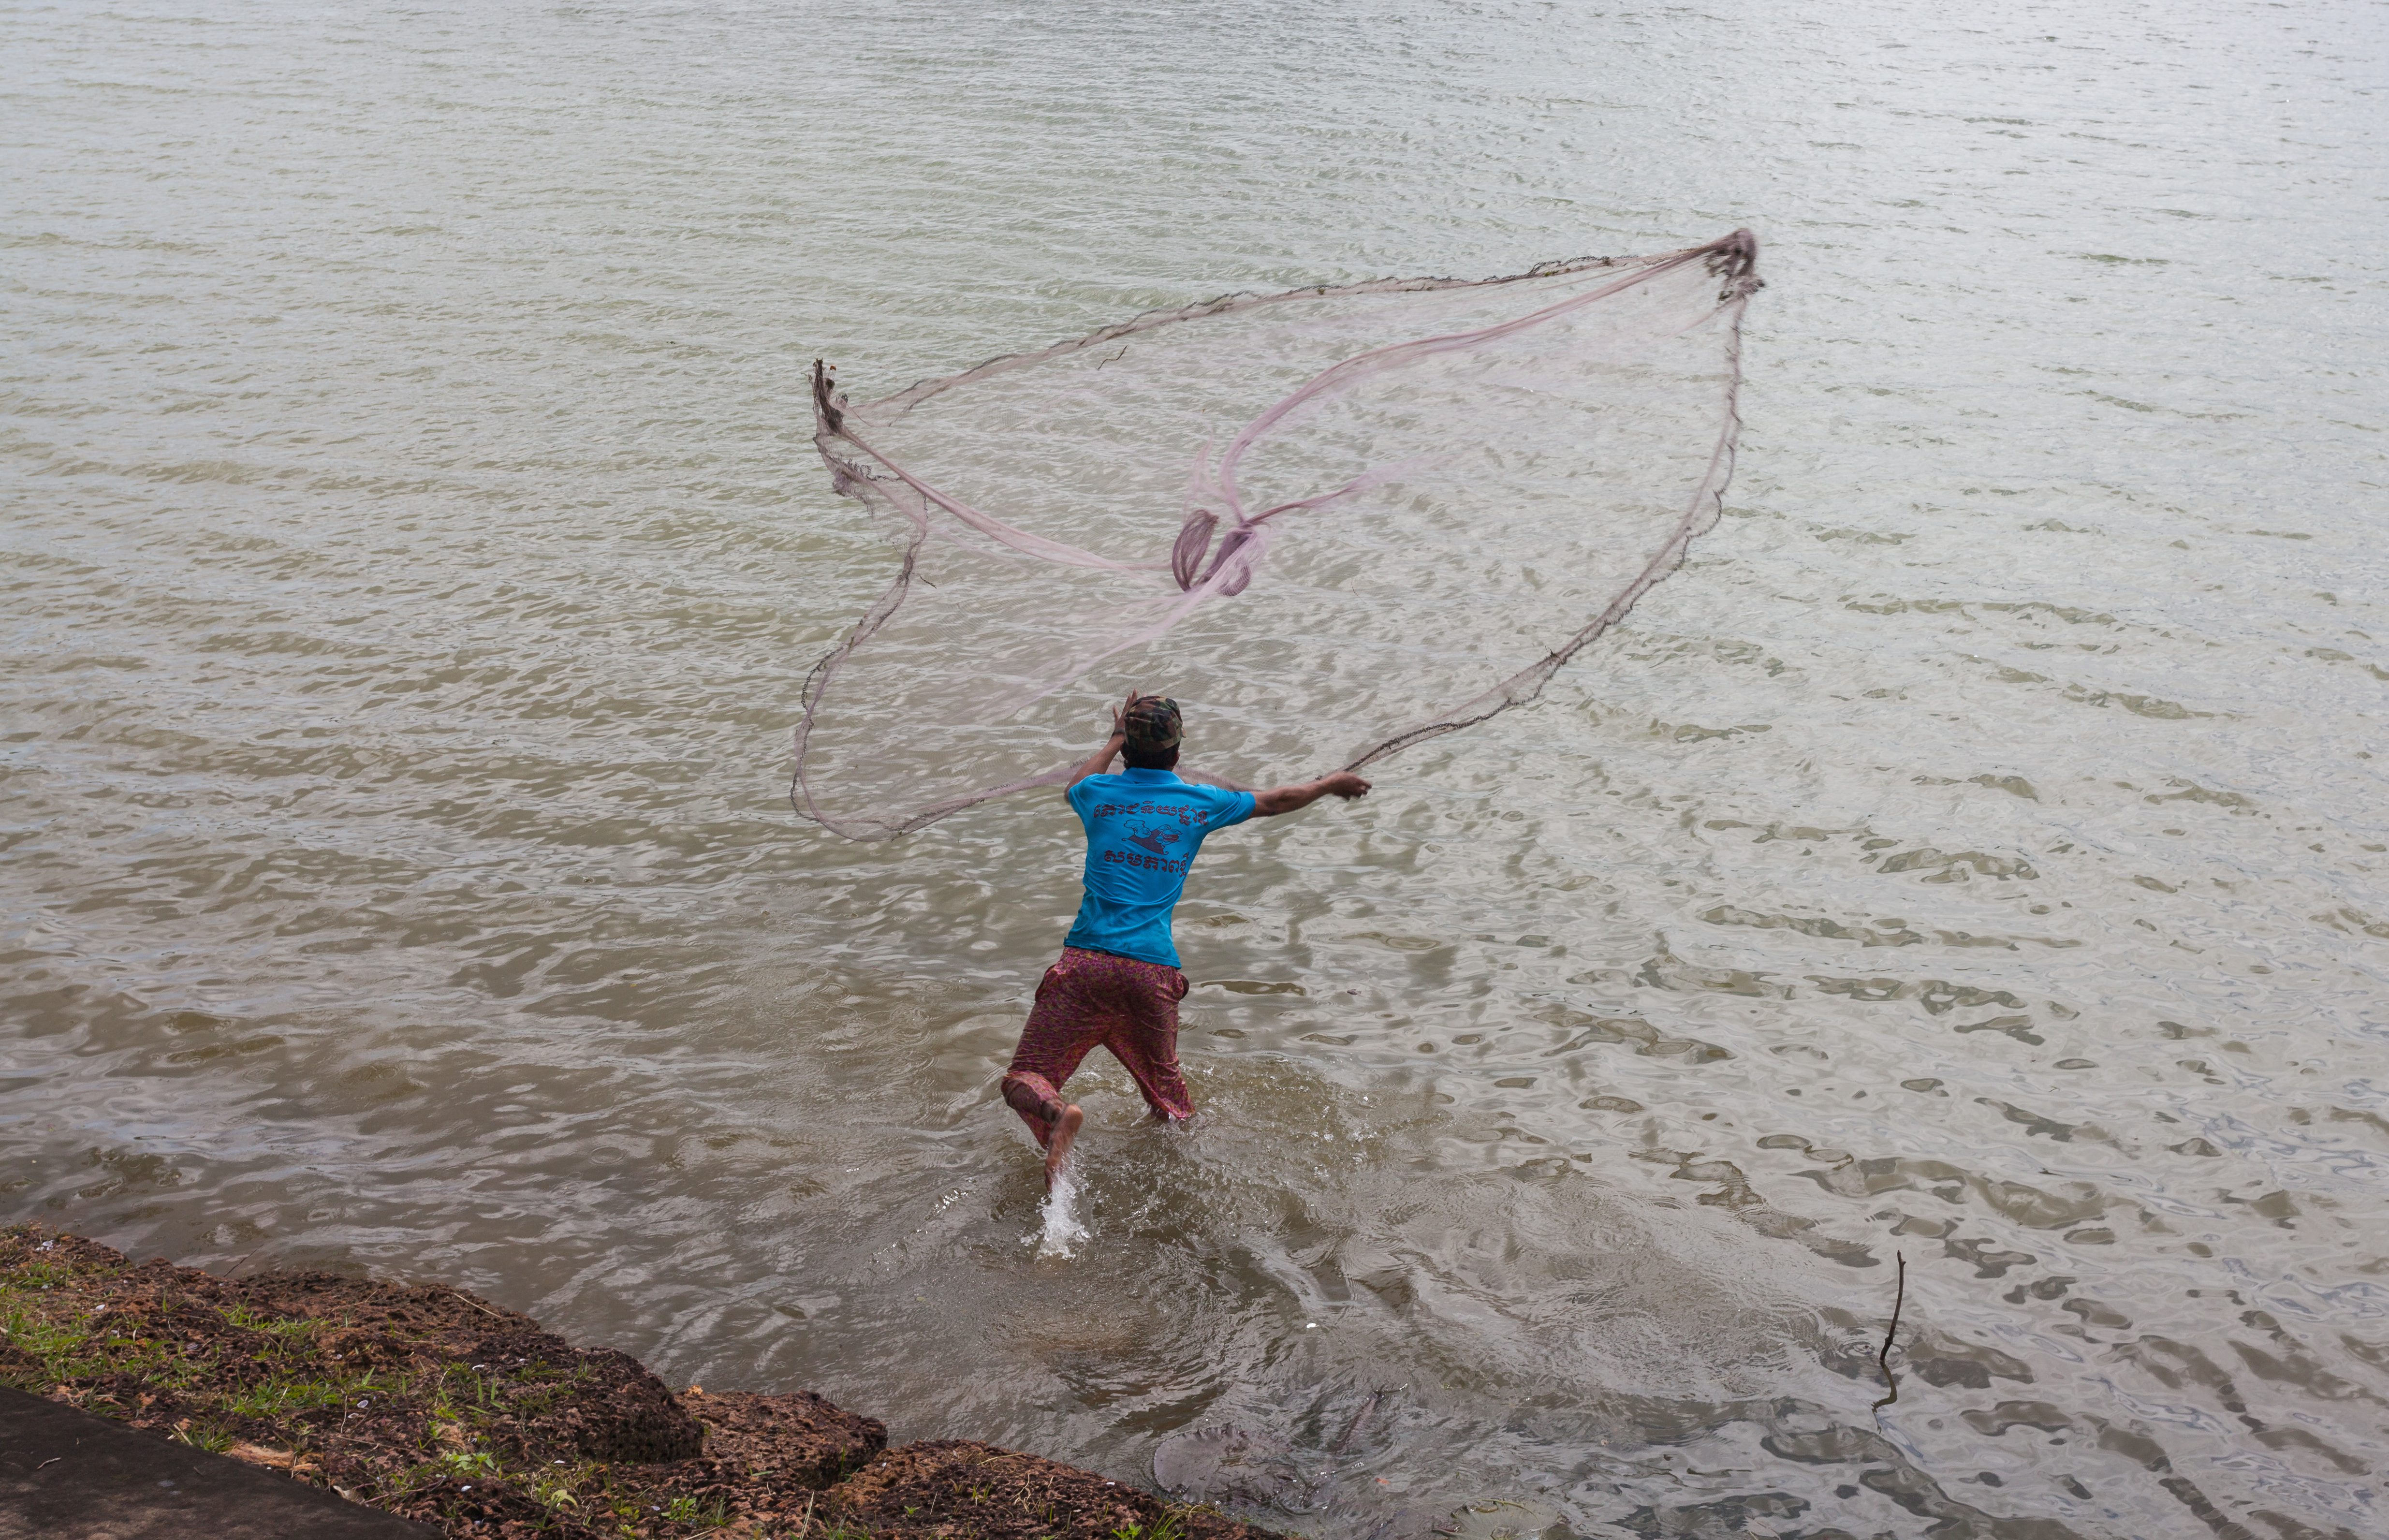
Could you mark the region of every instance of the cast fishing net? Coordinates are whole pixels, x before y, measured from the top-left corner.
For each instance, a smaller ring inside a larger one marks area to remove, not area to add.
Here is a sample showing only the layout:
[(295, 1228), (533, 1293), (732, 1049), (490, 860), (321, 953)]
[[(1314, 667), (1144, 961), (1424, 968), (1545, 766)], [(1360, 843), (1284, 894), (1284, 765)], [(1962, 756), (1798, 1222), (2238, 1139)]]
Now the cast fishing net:
[(1556, 668), (1618, 619), (1717, 518), (1735, 445), (1741, 315), (1757, 281), (1754, 237), (1739, 232), (1708, 245), (1652, 258), (1582, 260), (1493, 280), (1393, 280), (1224, 299), (1135, 320), (857, 405), (815, 364), (816, 443), (839, 491), (867, 503), (902, 550), (894, 581), (808, 680), (791, 795), (798, 811), (851, 838), (887, 837), (1003, 794), (1059, 783), (1101, 742), (1109, 706), (1132, 687), (1178, 698), (1188, 722), (1183, 775), (1258, 785), (1366, 764), (1531, 698)]

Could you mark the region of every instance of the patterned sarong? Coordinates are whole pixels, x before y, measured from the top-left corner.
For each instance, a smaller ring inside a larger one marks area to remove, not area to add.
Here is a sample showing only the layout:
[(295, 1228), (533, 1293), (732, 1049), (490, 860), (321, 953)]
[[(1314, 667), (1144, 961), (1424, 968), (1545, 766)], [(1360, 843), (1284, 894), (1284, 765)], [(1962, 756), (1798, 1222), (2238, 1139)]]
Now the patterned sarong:
[(1013, 1063), (1003, 1080), (1004, 1096), (1042, 1144), (1066, 1105), (1059, 1091), (1092, 1049), (1103, 1045), (1127, 1068), (1155, 1114), (1173, 1121), (1193, 1116), (1193, 1107), (1175, 1054), (1179, 1005), (1190, 985), (1177, 968), (1091, 950), (1066, 947), (1057, 961), (1044, 974)]

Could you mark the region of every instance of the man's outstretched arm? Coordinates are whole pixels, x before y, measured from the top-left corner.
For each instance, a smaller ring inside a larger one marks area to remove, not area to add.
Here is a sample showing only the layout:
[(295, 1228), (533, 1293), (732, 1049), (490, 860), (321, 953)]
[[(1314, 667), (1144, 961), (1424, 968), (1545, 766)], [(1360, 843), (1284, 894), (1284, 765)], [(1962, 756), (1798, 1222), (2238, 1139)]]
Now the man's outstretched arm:
[(1337, 771), (1309, 782), (1284, 785), (1256, 794), (1255, 816), (1271, 816), (1290, 812), (1308, 806), (1324, 795), (1333, 795), (1348, 800), (1364, 795), (1371, 790), (1371, 783), (1349, 771)]

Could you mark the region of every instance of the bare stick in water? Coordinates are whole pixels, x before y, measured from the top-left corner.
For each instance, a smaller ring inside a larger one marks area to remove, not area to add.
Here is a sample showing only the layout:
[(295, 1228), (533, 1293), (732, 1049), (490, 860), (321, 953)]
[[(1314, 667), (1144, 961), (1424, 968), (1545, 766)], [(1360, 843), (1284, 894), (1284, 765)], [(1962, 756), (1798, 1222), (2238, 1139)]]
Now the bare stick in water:
[(1340, 1456), (1354, 1437), (1369, 1420), (1386, 1393), (1383, 1388), (1372, 1392), (1366, 1398), (1353, 1419), (1331, 1449), (1330, 1457)]
[(1872, 1409), (1879, 1412), (1882, 1407), (1896, 1403), (1897, 1396), (1897, 1381), (1888, 1366), (1888, 1355), (1891, 1350), (1904, 1303), (1904, 1254), (1896, 1253), (1897, 1266), (1897, 1281), (1894, 1311), (1877, 1360), (1888, 1387), (1886, 1395), (1872, 1403)]

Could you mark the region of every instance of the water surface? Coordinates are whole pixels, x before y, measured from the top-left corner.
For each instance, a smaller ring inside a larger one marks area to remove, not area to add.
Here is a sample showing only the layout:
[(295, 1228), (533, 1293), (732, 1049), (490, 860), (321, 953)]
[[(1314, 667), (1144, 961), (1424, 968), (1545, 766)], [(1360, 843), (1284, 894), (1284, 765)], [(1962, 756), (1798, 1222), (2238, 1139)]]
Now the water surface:
[[(1595, 6), (1415, 0), (1331, 4), (189, 6), (0, 11), (0, 1206), (147, 1254), (442, 1277), (709, 1386), (816, 1387), (915, 1436), (987, 1436), (1139, 1479), (1171, 1435), (1226, 1423), (1273, 1431), (1333, 1468), (1337, 1508), (1281, 1523), (1356, 1537), (1498, 1498), (1590, 1535), (2351, 1536), (2380, 1533), (2389, 1368), (2383, 724), (2389, 11), (2366, 4)], [(888, 578), (893, 557), (812, 459), (803, 376), (822, 353), (862, 393), (1217, 292), (1670, 248), (1748, 224), (1768, 243), (1748, 344), (1743, 467), (1719, 529), (1536, 706), (1387, 764), (1372, 798), (1215, 838), (1181, 913), (1196, 1127), (1154, 1130), (1116, 1068), (1090, 1075), (1080, 1242), (1048, 1255), (1032, 1159), (992, 1085), (1076, 899), (1077, 829), (1050, 798), (977, 809), (893, 846), (849, 846), (790, 818), (782, 785), (803, 674)], [(1908, 1265), (1898, 1402), (1871, 1411), (1897, 1254)]]

